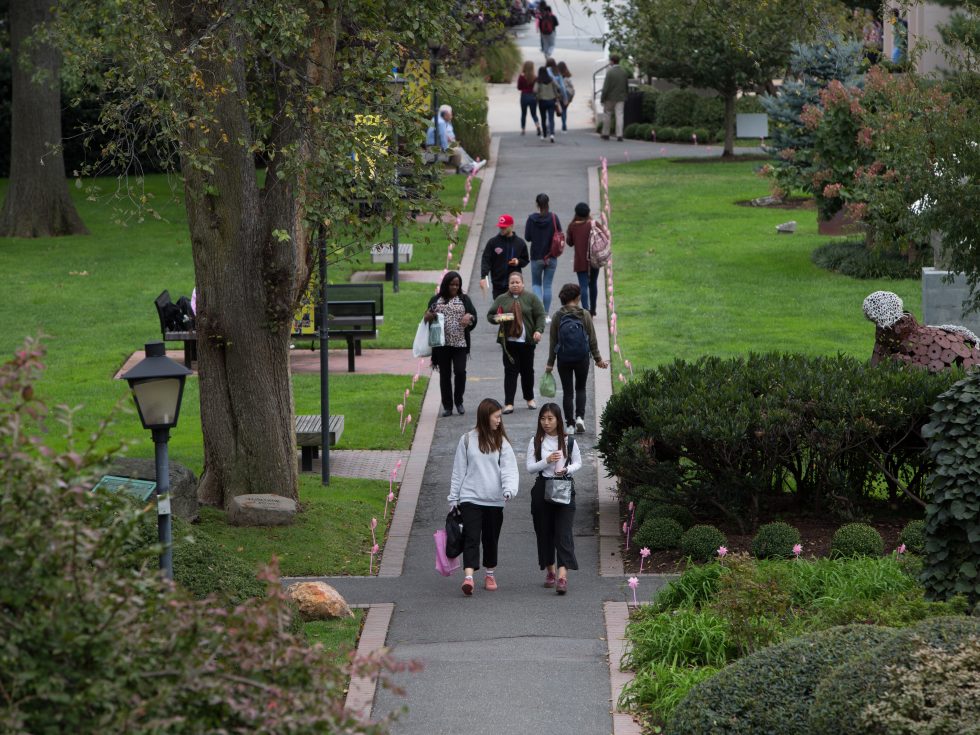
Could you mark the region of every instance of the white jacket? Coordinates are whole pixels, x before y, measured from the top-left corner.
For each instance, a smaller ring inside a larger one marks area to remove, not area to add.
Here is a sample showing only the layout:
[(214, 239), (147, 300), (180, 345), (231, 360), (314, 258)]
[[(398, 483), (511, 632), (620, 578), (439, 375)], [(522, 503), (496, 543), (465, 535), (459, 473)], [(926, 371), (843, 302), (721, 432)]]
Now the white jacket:
[[(567, 467), (566, 476), (570, 476), (579, 470), (583, 464), (578, 441), (573, 441), (571, 452), (567, 462), (565, 458), (561, 458), (555, 463), (547, 463), (547, 458), (552, 452), (559, 451), (558, 437), (545, 435), (542, 441), (541, 450), (541, 461), (536, 460), (534, 450), (534, 437), (530, 440), (526, 457), (526, 468), (529, 473), (535, 474), (540, 473), (545, 477), (554, 477), (556, 469)], [(574, 437), (566, 434), (566, 442)]]
[(448, 501), (455, 504), (470, 502), (478, 505), (500, 507), (505, 504), (505, 500), (516, 496), (518, 491), (518, 474), (516, 456), (509, 442), (504, 440), (500, 451), (485, 454), (480, 451), (477, 430), (472, 430), (460, 438), (455, 455), (450, 491)]

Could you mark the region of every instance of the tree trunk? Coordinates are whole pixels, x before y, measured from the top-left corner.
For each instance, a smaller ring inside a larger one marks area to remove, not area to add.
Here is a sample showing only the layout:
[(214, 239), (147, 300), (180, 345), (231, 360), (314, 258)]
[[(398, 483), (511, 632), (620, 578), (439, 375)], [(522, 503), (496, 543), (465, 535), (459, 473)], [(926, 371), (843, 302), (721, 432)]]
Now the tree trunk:
[(733, 92), (724, 94), (724, 118), (725, 134), (723, 154), (723, 158), (729, 158), (734, 157), (735, 119), (735, 112), (736, 96), (737, 92)]
[[(9, 5), (11, 44), (12, 101), (11, 124), (11, 159), (9, 187), (0, 217), (0, 237), (47, 237), (88, 233), (71, 199), (65, 173), (64, 159), (60, 147), (62, 141), (60, 91), (60, 55), (52, 46), (40, 45), (30, 51), (30, 64), (22, 63), (21, 55), (26, 41), (35, 26), (49, 18), (50, 0), (16, 0)], [(39, 72), (45, 76), (35, 82), (32, 77)]]

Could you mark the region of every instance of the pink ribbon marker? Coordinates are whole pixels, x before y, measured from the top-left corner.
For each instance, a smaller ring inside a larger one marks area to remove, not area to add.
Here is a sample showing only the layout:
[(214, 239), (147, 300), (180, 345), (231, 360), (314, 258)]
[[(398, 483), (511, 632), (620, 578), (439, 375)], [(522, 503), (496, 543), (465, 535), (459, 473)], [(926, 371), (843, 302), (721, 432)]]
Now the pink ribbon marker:
[(643, 566), (645, 559), (649, 557), (651, 554), (650, 548), (644, 547), (640, 551), (640, 566), (639, 570), (642, 574)]
[(396, 407), (397, 412), (398, 410), (399, 416), (399, 426), (401, 429), (403, 416), (404, 409), (404, 405), (400, 403)]
[(412, 420), (412, 415), (408, 414), (407, 418), (406, 418), (404, 426), (402, 428), (402, 432), (401, 432), (403, 435), (405, 430), (411, 422)]
[(631, 589), (633, 593), (633, 598), (634, 606), (638, 608), (638, 602), (636, 592), (636, 590), (639, 584), (639, 581), (637, 577), (634, 576), (629, 578), (628, 585)]

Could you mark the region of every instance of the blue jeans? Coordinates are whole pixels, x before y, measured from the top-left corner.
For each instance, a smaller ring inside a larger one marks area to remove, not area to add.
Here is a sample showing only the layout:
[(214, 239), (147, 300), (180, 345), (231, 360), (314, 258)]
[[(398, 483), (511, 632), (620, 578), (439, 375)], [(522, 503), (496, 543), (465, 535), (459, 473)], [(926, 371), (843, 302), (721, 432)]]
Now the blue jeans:
[(531, 260), (532, 290), (542, 301), (546, 312), (550, 312), (550, 308), (552, 287), (552, 283), (557, 267), (557, 258), (550, 258), (546, 266), (543, 260)]
[(588, 311), (594, 316), (597, 308), (598, 288), (598, 278), (601, 270), (590, 266), (589, 271), (577, 272), (578, 281), (581, 291), (581, 304), (582, 308)]
[(567, 105), (563, 104), (561, 109), (561, 113), (560, 118), (561, 116), (562, 128), (561, 126), (562, 131), (567, 131)]
[(549, 100), (539, 100), (539, 108), (543, 133), (545, 136), (554, 135), (555, 129), (555, 99)]
[(520, 122), (522, 131), (524, 131), (526, 122), (527, 113), (530, 112), (532, 121), (538, 126), (537, 103), (536, 95), (533, 93), (522, 92), (520, 96), (521, 114)]

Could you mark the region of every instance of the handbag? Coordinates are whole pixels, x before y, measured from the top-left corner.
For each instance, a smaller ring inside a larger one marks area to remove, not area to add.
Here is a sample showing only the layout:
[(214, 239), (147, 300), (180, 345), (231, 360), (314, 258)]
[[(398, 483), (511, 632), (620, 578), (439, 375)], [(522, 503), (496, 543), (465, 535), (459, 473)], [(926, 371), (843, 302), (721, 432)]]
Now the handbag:
[(565, 247), (565, 235), (558, 227), (555, 215), (552, 212), (552, 217), (554, 229), (554, 233), (551, 240), (549, 253), (549, 257), (559, 258), (563, 254)]
[(413, 355), (417, 358), (429, 357), (432, 353), (432, 349), (429, 343), (429, 325), (423, 319), (418, 326), (415, 338), (413, 342)]
[(459, 559), (449, 559), (446, 555), (446, 547), (447, 535), (445, 530), (439, 529), (433, 533), (435, 545), (435, 568), (438, 573), (445, 577), (451, 576), (452, 573), (461, 567), (461, 563)]
[[(550, 503), (560, 505), (569, 505), (571, 501), (574, 490), (574, 479), (570, 476), (554, 477), (545, 478), (544, 493), (544, 500)], [(574, 445), (574, 438), (568, 437), (566, 462), (565, 463), (566, 467), (571, 456), (572, 448)]]
[(454, 559), (462, 554), (463, 550), (463, 537), (462, 514), (458, 508), (450, 510), (446, 517), (445, 530), (446, 539), (445, 554), (448, 559)]
[(443, 347), (445, 342), (444, 314), (438, 313), (435, 320), (428, 325), (428, 345), (431, 347)]

